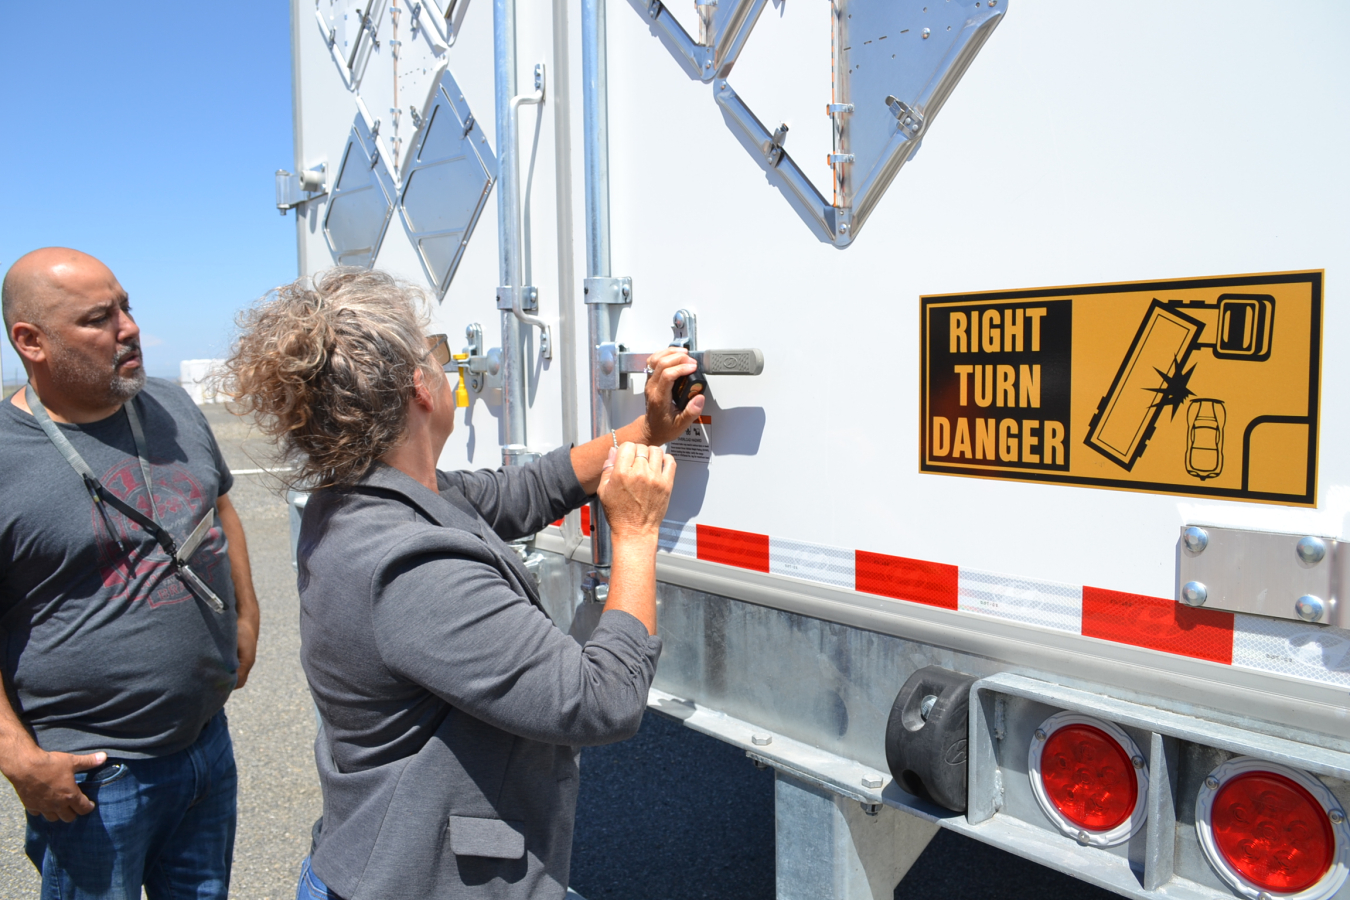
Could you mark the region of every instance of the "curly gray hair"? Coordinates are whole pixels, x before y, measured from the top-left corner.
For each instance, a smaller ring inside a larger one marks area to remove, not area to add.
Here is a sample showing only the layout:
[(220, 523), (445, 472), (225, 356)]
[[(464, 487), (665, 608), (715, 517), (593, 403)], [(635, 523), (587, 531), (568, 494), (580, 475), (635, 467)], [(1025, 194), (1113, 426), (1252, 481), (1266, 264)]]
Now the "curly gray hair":
[(425, 379), (444, 376), (426, 351), (427, 301), (422, 290), (382, 272), (349, 268), (335, 268), (276, 289), (238, 316), (239, 334), (221, 377), (221, 392), (233, 396), (240, 414), (253, 414), (261, 430), (277, 443), (282, 455), (294, 468), (289, 484), (310, 489), (351, 486), (404, 437), (416, 370), (422, 369)]

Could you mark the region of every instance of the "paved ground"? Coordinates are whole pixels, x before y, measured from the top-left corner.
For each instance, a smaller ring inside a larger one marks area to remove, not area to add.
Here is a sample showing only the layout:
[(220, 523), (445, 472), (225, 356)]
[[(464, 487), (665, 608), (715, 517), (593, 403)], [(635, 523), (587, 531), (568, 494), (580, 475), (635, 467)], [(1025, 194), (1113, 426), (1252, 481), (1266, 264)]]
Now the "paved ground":
[[(755, 769), (741, 752), (649, 712), (639, 735), (630, 743), (586, 750), (573, 859), (573, 886), (585, 900), (770, 900), (774, 897), (773, 773)], [(309, 847), (309, 830), (322, 805), (312, 763), (313, 711), (298, 660), (298, 604), (289, 554), (289, 528), (285, 504), (272, 479), (261, 475), (239, 475), (231, 495), (245, 524), (263, 616), (259, 660), (247, 685), (227, 706), (240, 769), (240, 814), (232, 896), (245, 900), (278, 900), (294, 896), (296, 869)], [(1102, 900), (1113, 895), (944, 830), (937, 836), (896, 891), (894, 900), (928, 900), (977, 896), (991, 900)], [(38, 878), (22, 852), (23, 814), (12, 791), (0, 782), (0, 900), (38, 896)], [(216, 405), (206, 408), (228, 462), (235, 470), (268, 467), (267, 448), (247, 426)]]

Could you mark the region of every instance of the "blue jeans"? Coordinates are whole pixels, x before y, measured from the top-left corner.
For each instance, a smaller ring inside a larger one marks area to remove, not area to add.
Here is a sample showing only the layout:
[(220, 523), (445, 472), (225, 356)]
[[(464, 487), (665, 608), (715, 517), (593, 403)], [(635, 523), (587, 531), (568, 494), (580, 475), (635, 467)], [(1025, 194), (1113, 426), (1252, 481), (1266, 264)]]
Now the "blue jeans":
[(223, 710), (210, 720), (193, 746), (166, 757), (150, 759), (108, 759), (104, 765), (74, 777), (97, 808), (69, 823), (28, 815), (26, 853), (42, 873), (42, 900), (139, 900), (143, 884), (147, 900), (227, 900), (235, 832), (237, 775), (226, 717)]
[(331, 892), (325, 884), (311, 868), (310, 858), (306, 856), (301, 865), (301, 873), (297, 889), (296, 900), (343, 900), (339, 896)]

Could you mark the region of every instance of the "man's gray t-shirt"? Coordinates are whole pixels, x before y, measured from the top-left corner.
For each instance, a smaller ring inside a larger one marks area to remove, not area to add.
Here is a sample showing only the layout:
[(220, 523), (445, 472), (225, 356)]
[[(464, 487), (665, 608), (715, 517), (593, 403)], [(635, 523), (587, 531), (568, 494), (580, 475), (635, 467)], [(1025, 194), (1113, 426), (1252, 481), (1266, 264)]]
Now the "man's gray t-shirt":
[[(223, 707), (235, 683), (237, 670), (235, 600), (223, 530), (217, 521), (189, 561), (228, 607), (218, 614), (190, 592), (159, 545), (143, 529), (105, 503), (107, 519), (97, 510), (80, 478), (30, 415), (7, 399), (0, 404), (0, 666), (11, 703), (44, 750), (79, 753), (103, 750), (116, 757), (141, 758), (171, 754), (192, 745), (206, 722)], [(162, 525), (181, 543), (200, 519), (232, 485), (232, 478), (204, 415), (177, 384), (152, 377), (134, 400), (144, 428), (152, 474), (154, 503)], [(145, 514), (151, 509), (126, 413), (122, 410), (96, 423), (58, 426), (109, 491)]]

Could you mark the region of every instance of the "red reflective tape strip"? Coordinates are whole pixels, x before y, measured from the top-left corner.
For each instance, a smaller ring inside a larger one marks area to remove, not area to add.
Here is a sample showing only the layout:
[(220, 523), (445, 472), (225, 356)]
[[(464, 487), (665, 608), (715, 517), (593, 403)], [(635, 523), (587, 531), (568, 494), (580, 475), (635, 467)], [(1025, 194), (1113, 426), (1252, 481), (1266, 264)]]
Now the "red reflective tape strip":
[(1234, 618), (1232, 613), (1188, 607), (1166, 599), (1084, 586), (1083, 591), (1082, 616), (1082, 635), (1227, 664), (1232, 663)]
[(769, 536), (703, 525), (699, 523), (696, 527), (697, 555), (698, 559), (749, 569), (766, 573), (770, 571)]
[(580, 508), (581, 516), (581, 528), (583, 535), (587, 536), (591, 535), (590, 507), (587, 503)]
[(558, 519), (551, 524), (555, 527), (562, 527), (564, 523), (564, 519)]
[(855, 589), (859, 591), (954, 610), (958, 608), (958, 567), (950, 565), (862, 551), (855, 551)]

